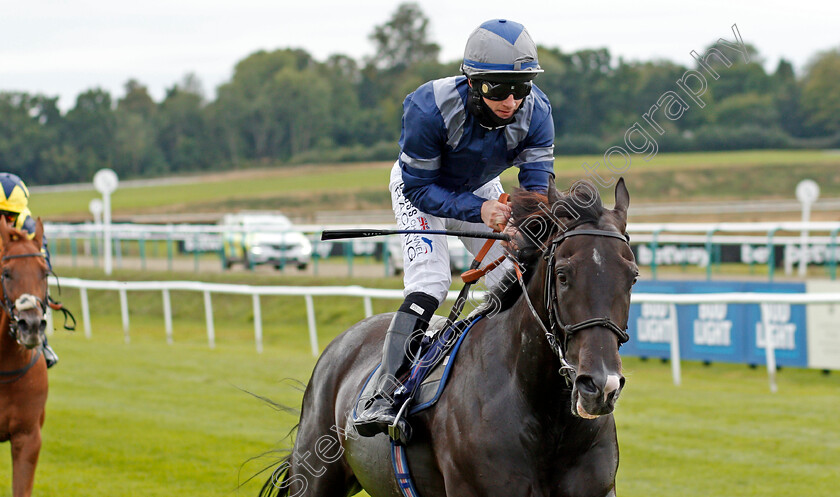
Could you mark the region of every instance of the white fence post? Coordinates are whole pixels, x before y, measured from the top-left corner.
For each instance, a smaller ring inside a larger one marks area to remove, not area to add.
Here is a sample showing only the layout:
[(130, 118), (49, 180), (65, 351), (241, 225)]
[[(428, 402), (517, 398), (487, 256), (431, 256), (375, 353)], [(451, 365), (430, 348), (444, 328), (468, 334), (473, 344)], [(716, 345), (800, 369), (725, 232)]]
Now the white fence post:
[(365, 317), (371, 317), (373, 314), (371, 297), (369, 295), (365, 295), (364, 297), (364, 301)]
[(84, 325), (84, 329), (85, 337), (89, 340), (92, 336), (91, 326), (90, 319), (90, 314), (87, 290), (88, 289), (84, 287), (80, 287), (80, 296), (82, 312), (82, 318)]
[(317, 357), (319, 353), (319, 348), (318, 344), (313, 299), (311, 294), (306, 294), (305, 296), (307, 313), (307, 319), (310, 339), (310, 343), (313, 356)]
[(777, 393), (778, 389), (776, 379), (776, 362), (774, 336), (772, 322), (769, 316), (770, 312), (766, 305), (761, 305), (762, 324), (764, 335), (766, 364), (768, 375), (769, 387), (772, 393)]
[(210, 349), (215, 348), (215, 334), (213, 318), (212, 300), (211, 299), (210, 291), (204, 289), (204, 299), (208, 342)]
[(119, 288), (119, 295), (121, 307), (121, 312), (123, 329), (124, 331), (125, 343), (130, 343), (129, 326), (129, 315), (127, 299), (127, 293), (125, 288)]
[(775, 346), (772, 335), (766, 329), (765, 333), (766, 339), (766, 347), (765, 349), (768, 374), (769, 386), (772, 393), (777, 393), (778, 389), (776, 379), (776, 369)]
[(252, 297), (253, 303), (254, 324), (254, 328), (256, 349), (258, 353), (263, 353), (263, 336), (261, 312), (260, 297), (259, 293), (254, 293)]
[(168, 344), (171, 345), (173, 344), (173, 330), (172, 315), (170, 294), (168, 289), (164, 288), (162, 291), (163, 305), (166, 339)]
[(673, 381), (676, 386), (681, 386), (681, 361), (679, 339), (679, 329), (676, 305), (671, 303), (669, 306), (669, 312), (672, 317), (672, 334), (670, 342), (670, 346), (671, 364)]

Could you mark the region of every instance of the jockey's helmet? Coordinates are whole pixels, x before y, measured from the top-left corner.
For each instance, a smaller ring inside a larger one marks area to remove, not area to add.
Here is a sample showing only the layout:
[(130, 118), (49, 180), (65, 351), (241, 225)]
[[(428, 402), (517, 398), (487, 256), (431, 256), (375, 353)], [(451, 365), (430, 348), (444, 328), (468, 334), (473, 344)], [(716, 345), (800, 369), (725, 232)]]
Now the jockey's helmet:
[(519, 82), (530, 81), (539, 73), (543, 72), (539, 64), (536, 45), (528, 32), (523, 25), (513, 21), (502, 19), (495, 19), (484, 22), (469, 36), (465, 49), (461, 71), (469, 78), (497, 82)]
[(18, 215), (25, 211), (28, 206), (29, 192), (24, 182), (16, 175), (4, 172), (0, 174), (0, 185), (2, 192), (0, 192), (0, 214), (8, 215), (7, 217), (16, 219)]

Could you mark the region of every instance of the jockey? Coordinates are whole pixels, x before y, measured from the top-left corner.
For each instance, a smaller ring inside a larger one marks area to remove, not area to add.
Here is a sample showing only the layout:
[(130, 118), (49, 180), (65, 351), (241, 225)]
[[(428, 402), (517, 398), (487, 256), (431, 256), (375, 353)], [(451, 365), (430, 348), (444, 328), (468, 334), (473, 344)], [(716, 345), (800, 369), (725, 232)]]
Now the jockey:
[[(553, 169), (554, 130), (549, 99), (531, 82), (542, 70), (538, 64), (537, 47), (523, 25), (498, 18), (484, 23), (469, 36), (461, 68), (463, 75), (427, 82), (405, 98), (400, 141), (401, 153), (391, 172), (389, 188), (398, 229), (491, 231), (505, 226), (511, 214), (511, 208), (497, 200), (503, 192), (498, 175), (510, 167), (519, 167), (519, 185), (526, 190), (546, 192)], [(451, 282), (448, 248), (445, 236), (403, 235), (405, 300), (394, 316), (386, 334), (376, 393), (365, 405), (354, 423), (362, 437), (384, 432), (396, 421), (397, 411), (391, 395), (398, 384), (395, 377), (406, 361), (411, 339), (426, 331), (430, 319), (447, 295)], [(461, 238), (467, 248), (474, 256), (482, 248), (485, 239)], [(490, 289), (498, 284), (505, 270), (487, 273), (485, 282)], [(503, 248), (496, 243), (485, 259), (492, 261), (503, 255)], [(407, 427), (402, 417), (397, 425), (403, 433)]]
[[(12, 227), (27, 233), (30, 239), (34, 238), (36, 229), (36, 222), (28, 208), (29, 192), (24, 182), (16, 175), (3, 172), (0, 176), (0, 185), (3, 189), (0, 193), (0, 216), (4, 217), (8, 225)], [(49, 345), (45, 336), (43, 344), (43, 353), (49, 368), (55, 365), (59, 359), (57, 355)], [(44, 236), (42, 249), (47, 265), (51, 270), (51, 264), (47, 247), (47, 240)]]

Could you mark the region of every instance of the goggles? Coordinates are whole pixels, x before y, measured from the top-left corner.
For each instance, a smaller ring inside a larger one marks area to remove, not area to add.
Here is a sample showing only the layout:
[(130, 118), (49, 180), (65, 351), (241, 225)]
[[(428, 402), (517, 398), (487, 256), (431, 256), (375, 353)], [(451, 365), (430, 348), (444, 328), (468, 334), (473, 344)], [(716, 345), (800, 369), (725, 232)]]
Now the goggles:
[(18, 218), (19, 214), (8, 211), (0, 211), (0, 216), (4, 217), (5, 218), (8, 225), (13, 226), (14, 226)]
[(494, 101), (501, 101), (507, 99), (509, 95), (513, 95), (514, 100), (519, 100), (523, 99), (529, 95), (532, 89), (532, 85), (531, 81), (510, 83), (495, 83), (487, 81), (477, 81), (479, 93), (485, 98)]

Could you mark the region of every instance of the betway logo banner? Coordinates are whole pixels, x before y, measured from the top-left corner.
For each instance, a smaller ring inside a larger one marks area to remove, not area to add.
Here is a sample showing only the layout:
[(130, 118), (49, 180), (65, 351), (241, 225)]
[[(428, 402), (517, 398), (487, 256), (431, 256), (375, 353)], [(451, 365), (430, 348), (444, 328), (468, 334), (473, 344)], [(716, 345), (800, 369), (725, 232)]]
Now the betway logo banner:
[[(655, 260), (656, 265), (689, 265), (701, 267), (708, 267), (714, 256), (714, 262), (753, 264), (767, 264), (770, 259), (770, 248), (766, 245), (752, 245), (748, 244), (734, 245), (714, 245), (710, 254), (705, 245), (685, 245), (661, 244), (657, 246), (655, 252), (649, 244), (633, 244), (632, 248), (636, 257), (637, 264), (644, 266), (651, 266)], [(798, 245), (787, 244), (774, 246), (774, 264), (778, 267), (784, 266), (788, 271), (806, 257), (810, 265), (821, 265), (830, 264), (832, 260), (840, 262), (840, 245), (833, 247), (822, 245), (810, 245), (804, 250)]]

